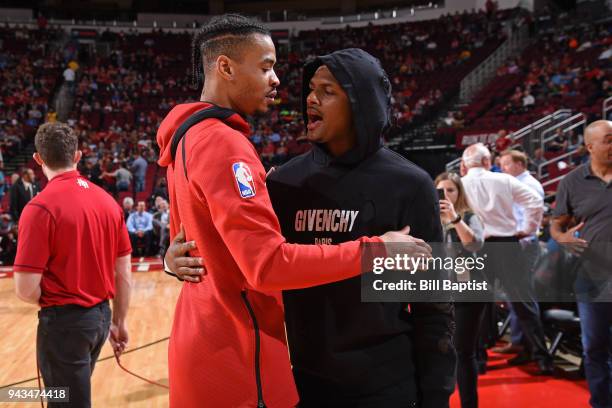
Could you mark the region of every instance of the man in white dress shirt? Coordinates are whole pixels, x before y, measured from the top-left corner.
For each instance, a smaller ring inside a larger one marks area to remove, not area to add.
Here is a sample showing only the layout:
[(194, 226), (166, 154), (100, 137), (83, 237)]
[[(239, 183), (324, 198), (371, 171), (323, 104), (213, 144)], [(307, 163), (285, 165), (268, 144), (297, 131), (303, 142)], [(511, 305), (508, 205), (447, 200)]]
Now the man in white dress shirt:
[[(462, 180), (470, 206), (483, 222), (486, 243), (497, 243), (488, 247), (492, 255), (487, 259), (489, 271), (499, 278), (506, 292), (512, 299), (521, 301), (512, 302), (512, 306), (517, 315), (528, 345), (538, 365), (540, 374), (552, 374), (553, 368), (552, 359), (548, 353), (536, 302), (528, 281), (528, 270), (521, 255), (519, 240), (534, 235), (539, 227), (544, 209), (543, 200), (538, 194), (509, 174), (491, 172), (491, 153), (481, 142), (468, 147), (463, 153), (462, 162), (467, 173)], [(524, 221), (522, 226), (517, 223), (513, 210), (515, 203), (524, 209)], [(528, 361), (530, 357), (520, 355), (510, 363), (519, 364)]]

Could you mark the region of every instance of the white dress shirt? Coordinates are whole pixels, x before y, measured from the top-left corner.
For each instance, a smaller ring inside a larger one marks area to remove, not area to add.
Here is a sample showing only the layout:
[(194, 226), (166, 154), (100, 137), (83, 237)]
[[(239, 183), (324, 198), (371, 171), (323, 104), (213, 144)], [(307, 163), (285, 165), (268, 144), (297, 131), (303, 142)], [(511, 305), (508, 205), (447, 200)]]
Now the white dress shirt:
[[(527, 170), (522, 173), (516, 176), (516, 179), (526, 185), (534, 191), (544, 200), (545, 193), (541, 183), (535, 178)], [(525, 218), (524, 211), (523, 207), (517, 204), (514, 204), (513, 209), (514, 215), (517, 221), (519, 231), (528, 229), (525, 223)], [(536, 239), (539, 232), (539, 226), (535, 234), (530, 237)]]
[(63, 74), (65, 81), (72, 82), (76, 81), (75, 80), (75, 71), (70, 68), (68, 68), (64, 70)]
[(516, 235), (520, 230), (513, 213), (513, 204), (518, 204), (524, 209), (525, 225), (523, 232), (531, 235), (535, 234), (540, 224), (543, 212), (543, 199), (528, 187), (514, 177), (507, 174), (491, 172), (482, 168), (469, 168), (467, 175), (462, 178), (468, 202), (473, 211), (483, 220), (485, 238), (492, 237), (511, 237)]

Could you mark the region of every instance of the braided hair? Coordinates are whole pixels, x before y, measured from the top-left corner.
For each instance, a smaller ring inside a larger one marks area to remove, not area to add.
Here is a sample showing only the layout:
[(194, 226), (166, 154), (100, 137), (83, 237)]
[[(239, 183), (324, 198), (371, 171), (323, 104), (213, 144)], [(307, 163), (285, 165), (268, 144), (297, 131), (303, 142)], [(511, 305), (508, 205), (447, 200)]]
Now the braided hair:
[(214, 17), (195, 34), (192, 40), (192, 67), (193, 83), (196, 87), (200, 85), (203, 79), (205, 68), (216, 60), (219, 55), (223, 54), (235, 59), (245, 44), (244, 40), (249, 36), (253, 34), (261, 34), (270, 36), (270, 32), (263, 25), (256, 21), (238, 14), (225, 14)]

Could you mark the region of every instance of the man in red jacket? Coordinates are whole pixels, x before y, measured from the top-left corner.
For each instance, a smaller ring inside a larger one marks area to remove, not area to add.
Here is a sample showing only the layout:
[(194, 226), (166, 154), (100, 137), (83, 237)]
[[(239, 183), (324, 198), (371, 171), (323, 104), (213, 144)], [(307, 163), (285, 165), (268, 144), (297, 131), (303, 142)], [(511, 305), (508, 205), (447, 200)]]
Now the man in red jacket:
[[(166, 166), (171, 205), (171, 234), (175, 235), (183, 223), (188, 240), (194, 240), (200, 250), (192, 255), (207, 259), (207, 278), (204, 285), (185, 284), (177, 303), (169, 350), (170, 406), (177, 407), (253, 407), (283, 408), (296, 406), (298, 400), (286, 346), (280, 290), (302, 288), (338, 281), (359, 275), (361, 267), (360, 248), (362, 243), (399, 242), (414, 242), (405, 230), (330, 246), (288, 244), (281, 234), (265, 185), (265, 172), (256, 151), (247, 138), (250, 129), (243, 116), (265, 112), (274, 100), (279, 82), (273, 68), (276, 61), (275, 49), (268, 31), (257, 23), (238, 15), (225, 15), (213, 19), (198, 32), (193, 40), (195, 71), (203, 64), (205, 79), (201, 102), (179, 105), (172, 110), (161, 124), (157, 137), (160, 148), (160, 165)], [(175, 136), (183, 131), (187, 120), (204, 109), (212, 109), (223, 115), (223, 119), (208, 119), (191, 125), (177, 145)], [(428, 255), (430, 248), (422, 243), (422, 252)]]

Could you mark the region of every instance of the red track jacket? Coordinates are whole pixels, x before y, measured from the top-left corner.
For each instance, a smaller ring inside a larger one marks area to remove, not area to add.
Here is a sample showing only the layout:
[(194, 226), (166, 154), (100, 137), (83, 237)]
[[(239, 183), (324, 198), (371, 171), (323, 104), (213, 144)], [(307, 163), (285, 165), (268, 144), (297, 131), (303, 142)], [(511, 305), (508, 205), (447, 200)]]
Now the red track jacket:
[[(167, 174), (171, 208), (171, 234), (175, 236), (182, 222), (188, 239), (196, 241), (200, 255), (205, 259), (208, 274), (200, 284), (184, 283), (177, 303), (169, 347), (170, 406), (175, 408), (206, 407), (254, 407), (283, 408), (294, 407), (298, 401), (286, 345), (280, 290), (309, 287), (353, 277), (360, 273), (360, 242), (354, 241), (332, 246), (309, 246), (285, 243), (265, 186), (265, 171), (254, 148), (247, 138), (250, 130), (246, 121), (236, 113), (224, 122), (217, 119), (208, 119), (192, 127), (184, 137), (187, 175), (183, 171), (183, 155), (179, 147), (173, 164), (169, 146), (174, 132), (192, 114), (211, 105), (200, 102), (176, 106), (166, 117), (159, 128), (157, 140), (161, 150), (159, 164), (168, 167)], [(380, 242), (379, 238), (362, 238), (361, 242)]]

